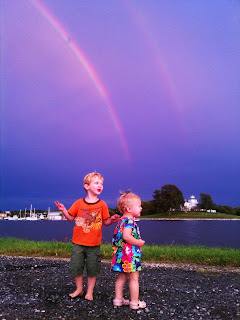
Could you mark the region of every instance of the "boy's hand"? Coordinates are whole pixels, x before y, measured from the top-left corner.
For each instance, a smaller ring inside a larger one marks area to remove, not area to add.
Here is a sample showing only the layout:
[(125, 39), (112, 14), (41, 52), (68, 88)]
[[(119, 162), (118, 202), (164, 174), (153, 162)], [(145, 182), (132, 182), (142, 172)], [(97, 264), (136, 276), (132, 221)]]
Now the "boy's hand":
[(55, 202), (54, 202), (56, 206), (59, 211), (63, 211), (66, 210), (65, 206), (57, 201)]
[(103, 219), (103, 224), (106, 226), (108, 226), (112, 224), (113, 223), (118, 222), (120, 216), (116, 214), (112, 216), (104, 220)]
[(66, 218), (67, 220), (72, 221), (76, 218), (70, 214), (69, 214), (67, 210), (63, 204), (58, 202), (57, 200), (56, 202), (54, 202), (58, 210), (61, 211)]
[(115, 214), (112, 216), (111, 216), (110, 220), (111, 218), (111, 223), (114, 223), (119, 221), (120, 216), (117, 214)]

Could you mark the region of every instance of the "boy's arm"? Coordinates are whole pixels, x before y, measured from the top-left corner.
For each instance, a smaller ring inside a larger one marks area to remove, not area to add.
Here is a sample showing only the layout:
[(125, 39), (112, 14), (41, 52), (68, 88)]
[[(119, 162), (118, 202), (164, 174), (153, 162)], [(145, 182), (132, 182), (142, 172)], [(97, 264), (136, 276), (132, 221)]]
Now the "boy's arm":
[(117, 214), (114, 215), (108, 218), (103, 220), (103, 224), (106, 226), (108, 226), (112, 224), (113, 223), (118, 222), (120, 216)]
[(54, 202), (58, 210), (59, 210), (63, 213), (67, 220), (72, 221), (76, 218), (74, 217), (68, 213), (68, 212), (64, 205), (60, 203), (57, 201), (55, 202)]

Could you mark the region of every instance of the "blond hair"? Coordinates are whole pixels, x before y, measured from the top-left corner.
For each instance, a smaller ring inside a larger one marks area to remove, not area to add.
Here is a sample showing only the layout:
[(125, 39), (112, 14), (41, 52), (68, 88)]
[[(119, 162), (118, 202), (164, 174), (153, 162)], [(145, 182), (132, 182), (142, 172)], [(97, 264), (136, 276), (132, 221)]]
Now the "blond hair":
[[(86, 185), (90, 185), (91, 181), (92, 183), (93, 178), (97, 177), (98, 178), (103, 182), (104, 180), (103, 176), (100, 173), (94, 172), (90, 173), (89, 173), (84, 177), (83, 181), (83, 185), (88, 184)], [(86, 190), (85, 187), (84, 189)]]
[(125, 192), (121, 192), (121, 195), (118, 200), (117, 205), (120, 212), (123, 213), (128, 209), (126, 208), (131, 208), (136, 200), (138, 201), (142, 201), (141, 200), (139, 196), (129, 191)]

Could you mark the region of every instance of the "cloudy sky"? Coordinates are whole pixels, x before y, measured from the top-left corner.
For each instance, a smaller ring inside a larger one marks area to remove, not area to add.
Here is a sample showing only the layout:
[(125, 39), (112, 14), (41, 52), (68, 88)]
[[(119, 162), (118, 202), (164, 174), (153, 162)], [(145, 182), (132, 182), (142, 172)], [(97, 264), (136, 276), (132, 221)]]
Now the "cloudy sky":
[(216, 204), (236, 206), (240, 204), (240, 43), (240, 2), (235, 0), (194, 0), (161, 1), (157, 0), (103, 1), (53, 0), (0, 0), (1, 51), (0, 96), (1, 154), (1, 199), (0, 210), (19, 210), (32, 205), (40, 209), (54, 208), (54, 201), (59, 200), (67, 206), (80, 197), (86, 196), (81, 182), (86, 173), (96, 170), (104, 175), (104, 190), (101, 196), (110, 207), (115, 207), (120, 190), (130, 189), (139, 194), (143, 200), (151, 200), (154, 191), (166, 184), (175, 184), (182, 192), (185, 199), (193, 194), (199, 199), (200, 193), (209, 193)]

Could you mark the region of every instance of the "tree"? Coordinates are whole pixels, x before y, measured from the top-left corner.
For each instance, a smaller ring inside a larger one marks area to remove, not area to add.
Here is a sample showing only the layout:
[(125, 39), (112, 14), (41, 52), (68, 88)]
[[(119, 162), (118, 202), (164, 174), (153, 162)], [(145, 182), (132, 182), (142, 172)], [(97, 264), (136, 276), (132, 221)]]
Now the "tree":
[(200, 196), (200, 198), (199, 205), (201, 209), (207, 209), (205, 210), (214, 209), (216, 207), (210, 195), (208, 194), (201, 193)]
[(153, 194), (153, 207), (155, 211), (157, 211), (161, 209), (160, 206), (161, 208), (160, 197), (161, 199), (161, 194), (160, 190), (155, 190)]
[(240, 207), (239, 206), (235, 208), (235, 214), (238, 216), (240, 216)]
[(182, 193), (178, 188), (178, 187), (174, 185), (168, 184), (169, 185), (165, 185), (161, 188), (159, 205), (164, 212), (169, 212), (169, 216), (171, 212), (171, 210), (179, 210), (184, 204), (184, 199)]
[(149, 201), (142, 201), (141, 207), (142, 205), (142, 211), (141, 215), (143, 216), (147, 215), (154, 214), (155, 211), (154, 202), (153, 200)]
[(232, 206), (225, 206), (220, 205), (216, 206), (217, 213), (218, 212), (226, 214), (232, 214), (230, 215), (234, 214), (234, 210), (233, 210)]

